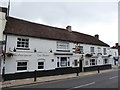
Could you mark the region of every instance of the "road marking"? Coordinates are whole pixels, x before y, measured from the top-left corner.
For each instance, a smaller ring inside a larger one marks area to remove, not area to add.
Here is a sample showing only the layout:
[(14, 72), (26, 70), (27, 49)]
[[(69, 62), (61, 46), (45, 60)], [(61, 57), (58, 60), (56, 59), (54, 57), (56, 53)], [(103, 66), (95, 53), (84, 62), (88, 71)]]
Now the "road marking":
[(115, 76), (108, 79), (113, 79), (118, 77), (119, 76)]
[(79, 88), (87, 86), (94, 84), (95, 84), (95, 82), (91, 82), (93, 83), (90, 83), (78, 86), (72, 88)]

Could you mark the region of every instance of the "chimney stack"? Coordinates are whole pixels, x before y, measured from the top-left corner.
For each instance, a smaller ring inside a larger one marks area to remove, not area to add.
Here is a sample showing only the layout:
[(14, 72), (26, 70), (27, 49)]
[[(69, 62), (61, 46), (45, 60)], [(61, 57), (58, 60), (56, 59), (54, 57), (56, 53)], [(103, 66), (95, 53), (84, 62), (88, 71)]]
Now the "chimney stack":
[(97, 33), (94, 37), (97, 39), (99, 39), (99, 35)]
[(118, 45), (120, 44), (116, 43), (116, 47), (120, 46)]
[(71, 26), (67, 26), (66, 29), (71, 32), (72, 32), (72, 27)]

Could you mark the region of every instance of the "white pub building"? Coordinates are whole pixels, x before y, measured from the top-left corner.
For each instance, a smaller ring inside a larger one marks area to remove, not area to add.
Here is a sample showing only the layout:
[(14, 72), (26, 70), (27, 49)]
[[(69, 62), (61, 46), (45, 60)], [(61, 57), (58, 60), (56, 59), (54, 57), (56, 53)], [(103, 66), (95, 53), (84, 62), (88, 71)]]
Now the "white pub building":
[[(82, 72), (97, 70), (99, 66), (100, 70), (106, 69), (110, 69), (113, 62), (112, 55), (108, 52), (110, 52), (110, 48), (109, 45), (99, 40), (99, 35), (92, 36), (78, 32), (72, 30), (71, 26), (67, 26), (65, 29), (61, 28), (44, 25), (31, 22), (23, 20), (17, 18), (11, 17), (6, 16), (6, 13), (7, 9), (1, 7), (0, 14), (0, 24), (2, 25), (2, 29), (0, 26), (0, 37), (4, 42), (5, 40), (5, 45), (3, 45), (2, 53), (0, 57), (1, 74), (4, 74), (4, 80), (9, 80), (25, 78), (29, 78), (34, 76), (34, 71), (37, 70), (37, 76), (39, 77), (44, 76), (57, 75), (73, 73), (76, 73), (77, 71)], [(118, 54), (117, 49), (116, 52)]]

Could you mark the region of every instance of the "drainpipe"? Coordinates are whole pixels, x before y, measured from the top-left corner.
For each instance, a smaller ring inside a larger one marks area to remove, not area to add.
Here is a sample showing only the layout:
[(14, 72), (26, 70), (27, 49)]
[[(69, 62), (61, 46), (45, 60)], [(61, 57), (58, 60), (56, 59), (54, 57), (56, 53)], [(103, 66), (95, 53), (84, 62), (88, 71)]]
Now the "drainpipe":
[[(5, 64), (6, 56), (4, 54), (3, 59), (4, 57), (3, 62), (3, 67), (2, 72), (2, 76), (3, 82), (4, 80), (5, 76), (4, 78), (5, 74)], [(6, 33), (5, 40), (4, 52), (6, 55), (6, 51), (7, 39), (7, 35)]]

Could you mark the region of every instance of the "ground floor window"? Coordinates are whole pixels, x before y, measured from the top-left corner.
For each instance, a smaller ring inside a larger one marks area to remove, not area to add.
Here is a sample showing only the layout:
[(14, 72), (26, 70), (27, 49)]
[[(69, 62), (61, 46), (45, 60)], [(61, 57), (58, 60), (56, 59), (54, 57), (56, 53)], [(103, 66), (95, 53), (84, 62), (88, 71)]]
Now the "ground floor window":
[(108, 59), (104, 59), (104, 64), (108, 64)]
[(57, 57), (57, 67), (65, 67), (70, 66), (70, 57)]
[(95, 65), (96, 65), (95, 59), (90, 59), (90, 66)]
[(88, 60), (84, 63), (86, 63), (87, 66), (88, 64)]
[(78, 62), (76, 58), (74, 61), (74, 66), (78, 66)]
[(17, 61), (17, 71), (23, 70), (27, 70), (27, 65), (28, 61)]
[(38, 69), (44, 69), (44, 60), (38, 60)]

